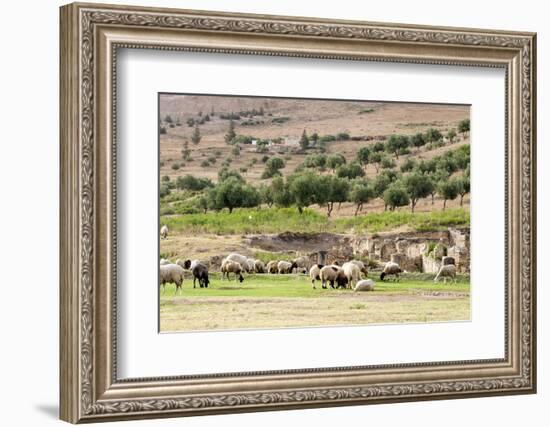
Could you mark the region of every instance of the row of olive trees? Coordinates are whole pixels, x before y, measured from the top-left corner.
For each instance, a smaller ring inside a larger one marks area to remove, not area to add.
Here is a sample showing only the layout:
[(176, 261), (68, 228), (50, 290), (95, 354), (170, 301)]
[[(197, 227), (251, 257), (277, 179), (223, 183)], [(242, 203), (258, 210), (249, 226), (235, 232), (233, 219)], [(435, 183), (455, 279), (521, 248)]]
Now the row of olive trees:
[(199, 206), (205, 213), (209, 209), (218, 211), (227, 208), (231, 214), (235, 208), (246, 207), (255, 207), (262, 204), (284, 207), (296, 206), (300, 213), (309, 206), (316, 205), (326, 208), (328, 217), (332, 214), (335, 204), (350, 202), (356, 206), (355, 215), (362, 210), (364, 205), (377, 198), (383, 201), (386, 209), (392, 211), (399, 207), (410, 205), (413, 213), (419, 200), (431, 197), (438, 195), (444, 200), (444, 210), (448, 200), (453, 200), (460, 196), (461, 206), (463, 197), (470, 192), (469, 169), (464, 170), (461, 175), (453, 177), (442, 168), (434, 172), (423, 173), (419, 168), (405, 174), (394, 171), (384, 171), (373, 180), (362, 177), (350, 179), (332, 175), (322, 175), (309, 171), (295, 173), (285, 178), (277, 175), (270, 184), (256, 188), (246, 182), (238, 172), (223, 168), (219, 173), (219, 183), (213, 187), (211, 183), (197, 182), (187, 179), (189, 186), (193, 185), (195, 189), (201, 188), (205, 190), (199, 199)]

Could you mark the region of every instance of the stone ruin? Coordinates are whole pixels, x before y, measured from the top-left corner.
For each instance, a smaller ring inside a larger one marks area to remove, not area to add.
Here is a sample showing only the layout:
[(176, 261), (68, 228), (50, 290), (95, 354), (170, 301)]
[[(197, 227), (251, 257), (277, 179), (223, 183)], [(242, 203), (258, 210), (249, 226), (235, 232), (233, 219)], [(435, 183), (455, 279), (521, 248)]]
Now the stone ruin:
[(383, 263), (389, 261), (397, 262), (405, 271), (436, 273), (443, 264), (456, 264), (458, 272), (469, 273), (470, 269), (470, 233), (469, 228), (462, 228), (458, 229), (450, 228), (448, 230), (431, 232), (415, 232), (384, 234), (369, 236), (357, 236), (351, 243), (353, 256), (357, 258), (368, 258)]
[[(249, 237), (250, 246), (273, 252), (281, 252), (281, 259), (291, 259), (298, 256), (305, 256), (309, 258), (311, 265), (319, 263), (324, 265), (337, 262), (341, 265), (352, 259), (368, 259), (378, 263), (381, 268), (386, 261), (396, 261), (405, 271), (416, 272), (437, 273), (443, 264), (454, 263), (460, 273), (470, 273), (470, 228), (450, 228), (442, 231), (403, 232), (395, 233), (384, 233), (369, 235), (350, 235), (327, 233), (320, 233), (312, 235), (307, 233), (284, 233), (267, 237), (263, 235)], [(221, 262), (221, 256), (210, 260), (215, 266)]]

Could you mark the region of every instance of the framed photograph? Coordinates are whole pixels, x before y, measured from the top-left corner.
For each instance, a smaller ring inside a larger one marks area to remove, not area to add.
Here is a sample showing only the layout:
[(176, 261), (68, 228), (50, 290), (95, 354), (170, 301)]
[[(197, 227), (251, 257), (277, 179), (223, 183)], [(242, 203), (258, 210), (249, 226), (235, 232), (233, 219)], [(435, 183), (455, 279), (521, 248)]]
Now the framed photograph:
[(530, 33), (88, 4), (73, 4), (61, 7), (61, 61), (60, 352), (61, 418), (72, 423), (396, 402), (536, 392), (536, 116), (536, 34)]

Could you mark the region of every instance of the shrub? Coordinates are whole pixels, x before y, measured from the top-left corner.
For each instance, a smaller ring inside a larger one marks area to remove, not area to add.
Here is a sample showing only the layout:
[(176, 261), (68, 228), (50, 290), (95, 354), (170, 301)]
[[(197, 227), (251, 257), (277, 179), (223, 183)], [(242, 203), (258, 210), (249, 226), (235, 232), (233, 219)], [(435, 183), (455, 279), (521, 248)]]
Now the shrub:
[(171, 167), (174, 171), (176, 171), (180, 169), (180, 164), (178, 163), (173, 163)]
[(164, 184), (160, 186), (159, 191), (159, 196), (161, 197), (165, 197), (170, 194), (170, 189), (166, 184), (165, 186)]
[(331, 142), (336, 140), (336, 137), (333, 135), (324, 135), (319, 138), (320, 143), (321, 142)]
[(349, 133), (343, 132), (341, 132), (336, 135), (336, 140), (341, 141), (346, 141), (350, 139), (350, 137)]
[(440, 131), (434, 128), (430, 128), (426, 131), (425, 140), (429, 142), (433, 142), (441, 140), (443, 136)]
[(162, 182), (166, 182), (170, 181), (170, 177), (166, 175), (162, 176), (161, 180)]
[(411, 172), (417, 165), (417, 163), (415, 159), (410, 157), (405, 160), (405, 162), (401, 165), (400, 169), (402, 173)]
[(396, 165), (395, 161), (392, 159), (385, 157), (381, 159), (380, 166), (383, 169), (391, 169), (395, 167)]
[(176, 187), (181, 190), (200, 191), (206, 188), (214, 186), (213, 185), (212, 181), (206, 178), (197, 178), (191, 175), (187, 174), (188, 175), (178, 177), (176, 180)]
[(167, 134), (167, 132), (166, 127), (161, 126), (159, 130), (159, 132), (162, 136), (162, 134)]
[(291, 119), (288, 117), (285, 116), (281, 117), (276, 117), (271, 120), (273, 124), (282, 124), (287, 122)]
[(470, 131), (470, 119), (465, 119), (461, 121), (460, 121), (458, 125), (458, 131), (461, 133), (465, 133)]

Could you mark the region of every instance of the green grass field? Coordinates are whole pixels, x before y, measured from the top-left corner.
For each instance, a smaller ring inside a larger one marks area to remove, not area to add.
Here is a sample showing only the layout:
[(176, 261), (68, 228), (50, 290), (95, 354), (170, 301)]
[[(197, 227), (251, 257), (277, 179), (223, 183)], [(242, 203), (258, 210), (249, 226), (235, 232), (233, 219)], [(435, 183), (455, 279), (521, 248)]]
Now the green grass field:
[(320, 213), (310, 209), (305, 209), (301, 215), (296, 208), (279, 208), (273, 207), (262, 209), (238, 209), (230, 214), (226, 211), (183, 215), (161, 216), (161, 225), (167, 224), (170, 230), (192, 234), (208, 233), (213, 234), (255, 234), (289, 232), (330, 232), (345, 233), (352, 229), (357, 233), (366, 232), (370, 233), (395, 229), (400, 226), (405, 225), (416, 231), (443, 230), (449, 227), (464, 226), (469, 226), (470, 222), (469, 210), (463, 209), (448, 209), (444, 211), (421, 212), (413, 213), (406, 211), (383, 212), (371, 213), (355, 217), (346, 217), (332, 219)]
[(316, 284), (317, 289), (312, 289), (309, 279), (306, 275), (247, 275), (243, 283), (219, 279), (219, 275), (214, 273), (209, 288), (193, 288), (190, 280), (185, 281), (182, 290), (175, 294), (175, 285), (167, 285), (166, 290), (161, 292), (161, 332), (201, 330), (293, 327), (339, 325), (360, 325), (376, 323), (428, 322), (466, 320), (470, 319), (470, 286), (468, 277), (459, 277), (457, 283), (433, 284), (433, 274), (414, 274), (404, 275), (400, 282), (382, 282), (372, 275), (376, 283), (375, 291), (359, 293), (342, 289), (321, 289), (320, 282)]

